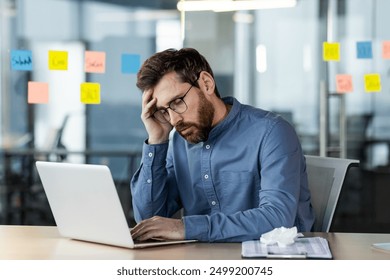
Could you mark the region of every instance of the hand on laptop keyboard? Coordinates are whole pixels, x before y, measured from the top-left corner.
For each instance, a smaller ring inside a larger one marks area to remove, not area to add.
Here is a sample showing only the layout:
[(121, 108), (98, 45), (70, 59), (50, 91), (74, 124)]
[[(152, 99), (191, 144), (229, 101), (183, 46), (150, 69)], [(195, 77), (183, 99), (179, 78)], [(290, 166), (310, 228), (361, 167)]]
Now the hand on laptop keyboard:
[(131, 231), (132, 237), (140, 241), (144, 241), (150, 239), (173, 240), (184, 240), (185, 238), (184, 225), (181, 219), (175, 219), (162, 217), (158, 216), (153, 217), (142, 221), (135, 226)]

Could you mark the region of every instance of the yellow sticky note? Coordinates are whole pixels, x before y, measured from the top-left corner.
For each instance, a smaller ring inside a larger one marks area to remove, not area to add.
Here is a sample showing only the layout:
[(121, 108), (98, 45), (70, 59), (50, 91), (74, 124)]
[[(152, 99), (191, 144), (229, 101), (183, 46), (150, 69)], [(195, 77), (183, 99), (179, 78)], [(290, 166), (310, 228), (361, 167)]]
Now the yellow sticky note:
[(28, 103), (31, 104), (44, 104), (48, 103), (49, 99), (49, 90), (48, 83), (40, 82), (35, 82), (29, 81), (28, 84)]
[(105, 65), (106, 53), (104, 52), (89, 51), (85, 51), (85, 62), (84, 64), (85, 72), (94, 73), (104, 73), (105, 71)]
[(364, 83), (365, 91), (368, 92), (380, 92), (381, 90), (381, 86), (380, 75), (376, 73), (372, 73), (374, 74), (368, 74), (364, 75)]
[(382, 55), (383, 59), (390, 59), (390, 41), (384, 41), (382, 44)]
[(68, 68), (68, 52), (64, 51), (49, 51), (49, 57), (48, 62), (49, 70), (67, 70)]
[(326, 61), (340, 61), (340, 43), (332, 43), (324, 42), (323, 45), (323, 60)]
[(100, 104), (100, 84), (98, 83), (82, 83), (81, 86), (81, 91), (80, 98), (82, 103), (87, 104)]
[(336, 75), (336, 92), (339, 93), (344, 93), (351, 92), (353, 91), (352, 76), (353, 75), (343, 74), (340, 74)]

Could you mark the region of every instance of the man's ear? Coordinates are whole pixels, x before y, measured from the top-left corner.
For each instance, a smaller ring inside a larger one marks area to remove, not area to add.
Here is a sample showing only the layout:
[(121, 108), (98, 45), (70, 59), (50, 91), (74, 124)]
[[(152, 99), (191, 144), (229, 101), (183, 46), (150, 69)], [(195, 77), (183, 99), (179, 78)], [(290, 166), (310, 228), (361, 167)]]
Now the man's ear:
[(205, 94), (210, 95), (215, 94), (215, 82), (213, 78), (210, 73), (206, 72), (207, 71), (202, 71), (199, 76), (198, 83), (200, 88)]

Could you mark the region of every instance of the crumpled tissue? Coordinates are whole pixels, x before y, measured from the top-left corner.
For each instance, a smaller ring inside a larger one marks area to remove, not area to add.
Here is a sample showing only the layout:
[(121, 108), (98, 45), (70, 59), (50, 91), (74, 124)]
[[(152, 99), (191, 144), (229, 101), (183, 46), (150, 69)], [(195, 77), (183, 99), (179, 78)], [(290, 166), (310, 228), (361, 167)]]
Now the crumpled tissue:
[(285, 247), (289, 245), (293, 244), (298, 237), (302, 237), (303, 235), (302, 233), (298, 233), (296, 227), (288, 228), (282, 227), (280, 227), (261, 235), (260, 242), (269, 245), (277, 243), (279, 247)]

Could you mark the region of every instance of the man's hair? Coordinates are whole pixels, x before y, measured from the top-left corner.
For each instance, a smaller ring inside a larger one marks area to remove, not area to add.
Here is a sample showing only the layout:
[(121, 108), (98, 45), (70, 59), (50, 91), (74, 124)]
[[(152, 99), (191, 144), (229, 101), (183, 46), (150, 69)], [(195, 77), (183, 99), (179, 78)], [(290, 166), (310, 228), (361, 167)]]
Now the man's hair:
[[(199, 77), (200, 72), (205, 71), (209, 73), (214, 78), (213, 72), (207, 60), (196, 50), (192, 48), (183, 48), (179, 50), (173, 49), (168, 49), (164, 51), (156, 53), (146, 60), (143, 64), (137, 75), (137, 87), (142, 91), (150, 89), (156, 86), (163, 76), (171, 72), (175, 72), (181, 82), (185, 82), (198, 87), (197, 83), (195, 83)], [(215, 92), (218, 97), (220, 97), (216, 84), (215, 87)]]

